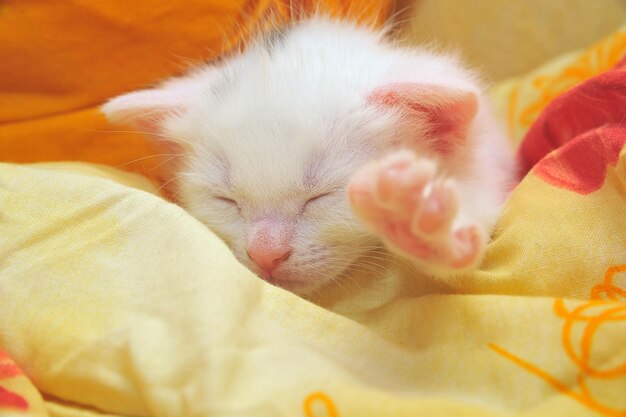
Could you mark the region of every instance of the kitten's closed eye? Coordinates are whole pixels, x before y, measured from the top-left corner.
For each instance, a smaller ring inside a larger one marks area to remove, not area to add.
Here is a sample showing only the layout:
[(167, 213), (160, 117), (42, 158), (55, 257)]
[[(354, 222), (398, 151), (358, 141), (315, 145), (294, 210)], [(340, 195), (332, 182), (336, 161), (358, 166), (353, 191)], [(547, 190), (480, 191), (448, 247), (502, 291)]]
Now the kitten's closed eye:
[(227, 205), (240, 209), (239, 203), (235, 200), (234, 199), (222, 196), (215, 196), (214, 198), (218, 201), (219, 201)]
[(305, 202), (305, 207), (310, 204), (318, 201), (325, 197), (329, 196), (333, 193), (329, 192), (325, 192), (327, 193), (323, 193), (310, 198)]
[[(223, 196), (214, 196), (214, 199), (224, 204), (235, 208), (240, 209), (239, 203), (235, 200), (231, 198)], [(309, 204), (314, 203), (320, 200), (325, 197), (329, 196), (333, 193), (327, 192), (315, 196), (310, 198), (304, 203), (304, 207), (308, 206)]]

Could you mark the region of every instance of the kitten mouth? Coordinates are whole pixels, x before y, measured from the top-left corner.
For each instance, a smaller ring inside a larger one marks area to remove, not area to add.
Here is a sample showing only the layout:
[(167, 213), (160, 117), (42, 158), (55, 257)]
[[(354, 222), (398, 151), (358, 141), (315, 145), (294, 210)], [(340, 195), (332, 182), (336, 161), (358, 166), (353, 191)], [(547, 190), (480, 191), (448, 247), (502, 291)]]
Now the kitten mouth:
[(308, 293), (319, 286), (319, 283), (308, 274), (302, 274), (290, 268), (279, 268), (270, 272), (262, 270), (255, 265), (245, 265), (258, 277), (269, 284), (282, 289), (301, 295)]
[(292, 278), (277, 277), (273, 275), (266, 275), (260, 277), (267, 282), (275, 286), (292, 291), (308, 286), (308, 283), (301, 280), (296, 279)]

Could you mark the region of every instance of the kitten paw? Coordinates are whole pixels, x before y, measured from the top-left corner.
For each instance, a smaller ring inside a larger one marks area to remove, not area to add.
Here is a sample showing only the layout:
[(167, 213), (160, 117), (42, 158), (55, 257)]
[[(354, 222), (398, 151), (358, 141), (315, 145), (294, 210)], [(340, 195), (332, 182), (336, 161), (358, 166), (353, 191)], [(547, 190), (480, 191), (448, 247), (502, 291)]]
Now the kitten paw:
[(354, 211), (365, 224), (382, 238), (387, 245), (411, 258), (419, 261), (435, 270), (460, 271), (474, 267), (480, 261), (485, 243), (482, 231), (477, 225), (461, 223), (458, 218), (459, 200), (455, 183), (451, 180), (439, 177), (436, 162), (426, 159), (419, 159), (410, 151), (400, 151), (364, 167), (353, 176), (348, 187), (349, 198)]

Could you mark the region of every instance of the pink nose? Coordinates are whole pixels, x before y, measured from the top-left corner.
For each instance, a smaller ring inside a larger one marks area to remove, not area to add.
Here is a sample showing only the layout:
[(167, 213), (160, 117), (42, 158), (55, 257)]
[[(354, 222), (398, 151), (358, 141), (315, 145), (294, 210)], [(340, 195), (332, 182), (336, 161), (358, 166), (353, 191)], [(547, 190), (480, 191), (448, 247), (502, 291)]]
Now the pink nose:
[(270, 273), (273, 271), (290, 256), (293, 248), (281, 246), (257, 245), (253, 245), (248, 248), (248, 255), (264, 272)]

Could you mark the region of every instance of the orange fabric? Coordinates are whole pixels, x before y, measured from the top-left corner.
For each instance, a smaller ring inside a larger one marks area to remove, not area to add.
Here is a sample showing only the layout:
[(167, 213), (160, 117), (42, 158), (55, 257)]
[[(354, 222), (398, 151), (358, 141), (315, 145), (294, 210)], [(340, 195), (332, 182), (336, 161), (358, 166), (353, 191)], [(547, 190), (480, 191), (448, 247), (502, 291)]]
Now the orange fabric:
[(142, 173), (154, 179), (164, 179), (167, 156), (151, 157), (161, 152), (147, 139), (135, 133), (113, 133), (114, 127), (108, 125), (98, 111), (98, 106), (110, 97), (148, 85), (166, 77), (183, 72), (188, 63), (209, 60), (244, 40), (252, 28), (262, 26), (269, 16), (280, 20), (318, 8), (327, 13), (380, 23), (387, 17), (392, 0), (188, 0), (182, 3), (163, 0), (68, 0), (62, 1), (6, 0), (0, 3), (0, 161), (29, 162), (63, 160), (76, 160), (107, 164)]

